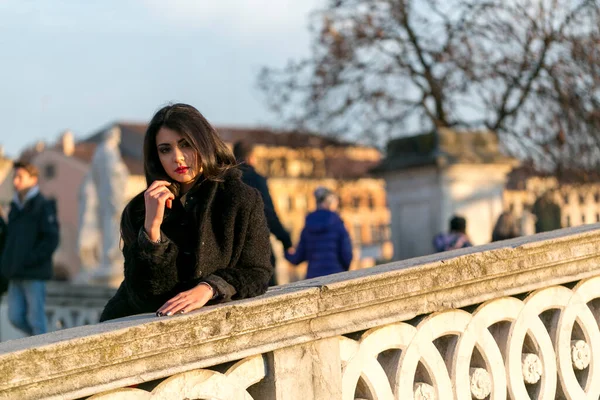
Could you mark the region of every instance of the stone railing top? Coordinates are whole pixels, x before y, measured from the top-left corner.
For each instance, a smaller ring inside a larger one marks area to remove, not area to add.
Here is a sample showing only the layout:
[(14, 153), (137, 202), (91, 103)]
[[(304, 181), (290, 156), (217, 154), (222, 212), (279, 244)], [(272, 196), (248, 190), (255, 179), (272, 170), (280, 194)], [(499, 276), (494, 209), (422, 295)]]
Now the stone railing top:
[(170, 318), (143, 315), (101, 324), (70, 329), (0, 344), (0, 398), (32, 398), (57, 394), (74, 398), (157, 378), (188, 370), (210, 366), (293, 345), (409, 319), (430, 312), (476, 304), (498, 297), (522, 293), (553, 285), (570, 282), (600, 274), (599, 225), (590, 225), (393, 263), (372, 268), (304, 281), (275, 288), (261, 297), (205, 308), (189, 314)]

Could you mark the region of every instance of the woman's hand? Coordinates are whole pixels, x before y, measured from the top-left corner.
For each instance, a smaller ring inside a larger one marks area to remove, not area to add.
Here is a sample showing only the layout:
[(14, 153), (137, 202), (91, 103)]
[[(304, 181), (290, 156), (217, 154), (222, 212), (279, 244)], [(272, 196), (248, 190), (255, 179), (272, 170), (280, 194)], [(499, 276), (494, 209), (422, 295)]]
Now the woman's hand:
[(157, 316), (164, 316), (162, 315), (170, 316), (179, 313), (186, 313), (200, 308), (206, 304), (213, 296), (214, 293), (212, 288), (209, 284), (201, 283), (195, 287), (187, 291), (182, 292), (165, 303), (157, 312)]
[(151, 241), (158, 241), (160, 238), (160, 229), (163, 219), (165, 206), (170, 208), (175, 197), (168, 187), (172, 183), (158, 180), (153, 182), (144, 193), (145, 203), (145, 220), (144, 227)]

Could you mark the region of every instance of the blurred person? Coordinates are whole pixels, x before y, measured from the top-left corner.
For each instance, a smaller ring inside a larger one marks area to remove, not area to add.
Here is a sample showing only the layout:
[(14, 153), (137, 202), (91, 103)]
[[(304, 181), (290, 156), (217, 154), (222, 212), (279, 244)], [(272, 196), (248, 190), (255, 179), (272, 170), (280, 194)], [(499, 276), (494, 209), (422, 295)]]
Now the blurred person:
[[(5, 215), (1, 206), (0, 207), (0, 261), (2, 256), (7, 227), (5, 219)], [(8, 280), (0, 274), (0, 298), (7, 292), (8, 286)]]
[(535, 225), (535, 229), (536, 233), (540, 233), (554, 230), (562, 228), (562, 214), (560, 206), (553, 200), (554, 194), (552, 191), (547, 191), (540, 196), (535, 202), (532, 208), (532, 211), (536, 218)]
[(339, 201), (335, 194), (326, 187), (318, 187), (314, 193), (317, 205), (317, 210), (309, 214), (306, 218), (305, 226), (301, 234), (297, 248), (290, 248), (286, 253), (286, 258), (290, 263), (297, 265), (308, 260), (307, 279), (347, 271), (352, 261), (352, 246), (350, 238), (342, 220), (337, 212)]
[(52, 256), (59, 243), (59, 230), (55, 202), (47, 199), (41, 194), (38, 185), (39, 170), (30, 163), (18, 161), (13, 164), (14, 175), (13, 182), (15, 194), (11, 203), (4, 246), (0, 263), (0, 272), (9, 282), (7, 298), (9, 320), (17, 328), (29, 335), (46, 334), (47, 328), (45, 310), (46, 282), (53, 276)]
[(124, 280), (101, 314), (101, 321), (152, 312), (161, 317), (191, 312), (206, 305), (253, 297), (265, 293), (273, 270), (270, 261), (269, 233), (264, 214), (262, 199), (257, 190), (244, 184), (232, 153), (203, 115), (196, 108), (186, 104), (173, 104), (161, 108), (153, 117), (145, 133), (143, 152), (147, 189), (135, 196), (124, 209), (121, 220), (124, 262)]
[[(282, 225), (275, 210), (273, 202), (268, 188), (267, 179), (258, 173), (255, 169), (255, 158), (253, 145), (246, 141), (242, 140), (235, 143), (233, 147), (233, 152), (236, 159), (242, 172), (242, 181), (249, 186), (257, 189), (260, 193), (263, 199), (265, 215), (270, 232), (281, 242), (285, 251), (292, 247), (292, 242), (289, 234)], [(276, 276), (274, 273), (269, 284), (272, 286), (277, 285)], [(272, 250), (271, 255), (271, 263), (275, 268), (275, 257)]]
[(511, 210), (502, 212), (498, 218), (492, 233), (492, 242), (500, 241), (515, 238), (521, 236), (520, 221), (514, 214)]
[(466, 219), (463, 217), (454, 215), (451, 219), (449, 225), (449, 232), (445, 233), (439, 233), (434, 237), (433, 244), (436, 252), (440, 252), (458, 249), (473, 246), (466, 232)]

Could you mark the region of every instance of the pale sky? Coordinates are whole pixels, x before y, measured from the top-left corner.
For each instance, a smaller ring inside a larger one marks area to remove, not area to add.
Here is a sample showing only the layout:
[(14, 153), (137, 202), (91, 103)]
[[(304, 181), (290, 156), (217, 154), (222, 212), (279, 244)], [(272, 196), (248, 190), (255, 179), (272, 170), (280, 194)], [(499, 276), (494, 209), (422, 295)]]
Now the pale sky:
[(22, 149), (38, 140), (54, 142), (62, 131), (70, 128), (79, 139), (116, 120), (147, 122), (160, 106), (170, 102), (186, 102), (196, 106), (214, 125), (257, 126), (278, 122), (268, 110), (256, 85), (257, 74), (262, 66), (282, 67), (289, 58), (297, 59), (309, 53), (308, 14), (315, 9), (324, 6), (324, 0), (0, 0), (0, 115), (2, 122), (0, 141), (9, 156), (16, 156)]

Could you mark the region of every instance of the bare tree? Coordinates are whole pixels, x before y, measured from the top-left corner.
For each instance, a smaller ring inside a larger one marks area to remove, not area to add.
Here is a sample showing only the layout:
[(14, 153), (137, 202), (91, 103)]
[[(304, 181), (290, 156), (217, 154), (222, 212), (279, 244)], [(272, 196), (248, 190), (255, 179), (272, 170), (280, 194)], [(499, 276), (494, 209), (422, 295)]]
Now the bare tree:
[(389, 137), (434, 130), (435, 126), (462, 129), (488, 129), (498, 133), (509, 151), (521, 157), (556, 165), (590, 166), (598, 164), (600, 136), (600, 0), (330, 0), (326, 9), (313, 13), (311, 29), (313, 36), (312, 55), (307, 59), (291, 62), (283, 69), (264, 68), (257, 80), (271, 108), (296, 127), (382, 145)]

